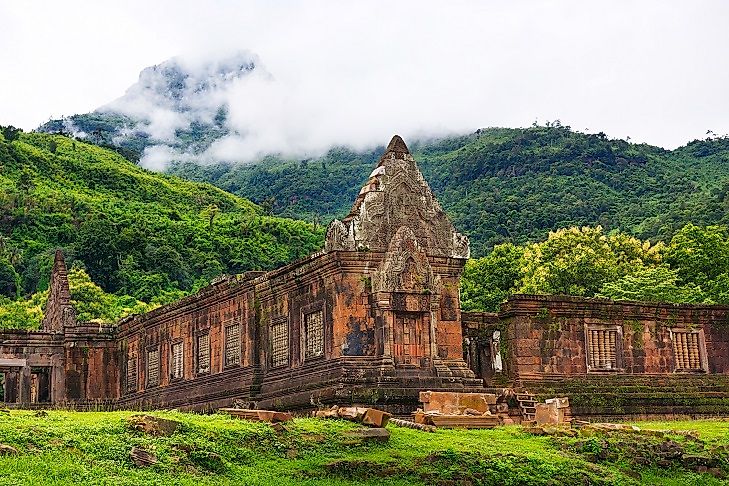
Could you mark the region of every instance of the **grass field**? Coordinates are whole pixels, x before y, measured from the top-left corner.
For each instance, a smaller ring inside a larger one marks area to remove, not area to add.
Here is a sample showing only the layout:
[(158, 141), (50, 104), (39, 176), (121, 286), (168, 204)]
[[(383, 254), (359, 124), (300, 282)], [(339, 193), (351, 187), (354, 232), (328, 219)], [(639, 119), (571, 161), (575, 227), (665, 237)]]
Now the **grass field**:
[[(44, 416), (28, 410), (0, 414), (0, 443), (14, 447), (19, 453), (0, 456), (0, 484), (99, 484), (120, 485), (155, 484), (212, 485), (239, 484), (261, 485), (412, 484), (466, 485), (471, 484), (521, 485), (526, 484), (613, 484), (700, 485), (725, 483), (716, 477), (729, 470), (729, 421), (653, 422), (637, 424), (646, 429), (673, 431), (662, 436), (619, 432), (573, 437), (532, 436), (516, 425), (487, 430), (443, 430), (427, 433), (390, 425), (391, 437), (388, 443), (366, 444), (343, 435), (359, 426), (338, 420), (297, 419), (279, 431), (267, 424), (236, 420), (223, 415), (200, 415), (157, 411), (153, 415), (179, 421), (181, 425), (171, 436), (153, 437), (130, 428), (127, 419), (135, 412), (76, 412), (50, 411)], [(712, 460), (712, 472), (697, 473), (680, 461), (661, 465), (658, 451), (667, 442), (674, 443), (687, 454)], [(137, 468), (128, 457), (134, 445), (154, 453), (160, 462), (147, 468)], [(681, 433), (684, 429), (699, 432), (697, 437)]]

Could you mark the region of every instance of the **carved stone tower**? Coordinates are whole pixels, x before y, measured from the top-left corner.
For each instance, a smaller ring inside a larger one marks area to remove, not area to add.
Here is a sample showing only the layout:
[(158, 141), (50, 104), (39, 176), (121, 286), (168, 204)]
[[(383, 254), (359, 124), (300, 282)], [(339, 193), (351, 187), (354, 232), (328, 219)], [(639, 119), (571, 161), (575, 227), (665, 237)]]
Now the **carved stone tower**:
[(463, 360), (458, 287), (461, 273), (470, 253), (468, 238), (456, 231), (429, 188), (402, 138), (396, 135), (392, 139), (378, 164), (361, 190), (349, 214), (342, 221), (334, 220), (327, 229), (325, 251), (362, 252), (371, 256), (380, 255), (376, 268), (366, 269), (366, 275), (371, 284), (370, 292), (371, 312), (375, 320), (381, 356), (393, 366), (398, 373), (434, 373), (440, 377), (459, 377), (467, 380), (474, 376)]
[(61, 250), (56, 250), (55, 257), (50, 282), (50, 290), (42, 324), (43, 330), (56, 331), (63, 331), (64, 327), (76, 325), (76, 319), (75, 310), (72, 305), (66, 264)]

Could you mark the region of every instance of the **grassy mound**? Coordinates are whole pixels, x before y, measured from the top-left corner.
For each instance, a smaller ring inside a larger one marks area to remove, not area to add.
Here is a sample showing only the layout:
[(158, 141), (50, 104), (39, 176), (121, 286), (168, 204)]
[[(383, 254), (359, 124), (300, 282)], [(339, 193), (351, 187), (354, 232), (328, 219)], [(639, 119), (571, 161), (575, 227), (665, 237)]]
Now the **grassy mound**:
[[(133, 429), (127, 421), (134, 412), (47, 412), (15, 411), (0, 414), (0, 443), (16, 448), (17, 452), (0, 456), (0, 484), (193, 484), (197, 485), (244, 484), (264, 485), (335, 484), (495, 484), (504, 485), (543, 484), (723, 484), (715, 475), (729, 471), (729, 461), (724, 451), (729, 445), (729, 422), (712, 421), (641, 424), (650, 428), (675, 430), (670, 434), (651, 436), (640, 435), (577, 437), (534, 437), (513, 426), (487, 430), (440, 430), (432, 434), (391, 426), (390, 442), (370, 445), (344, 435), (358, 425), (335, 420), (299, 419), (282, 427), (233, 419), (223, 415), (204, 416), (171, 412), (158, 412), (153, 415), (181, 422), (173, 435), (155, 437)], [(686, 454), (709, 455), (717, 464), (712, 474), (674, 462), (667, 464), (651, 460), (649, 451), (657, 451), (667, 440), (684, 449)], [(129, 453), (134, 446), (155, 454), (159, 462), (145, 469), (134, 466)], [(678, 432), (682, 429), (699, 430), (700, 439)]]

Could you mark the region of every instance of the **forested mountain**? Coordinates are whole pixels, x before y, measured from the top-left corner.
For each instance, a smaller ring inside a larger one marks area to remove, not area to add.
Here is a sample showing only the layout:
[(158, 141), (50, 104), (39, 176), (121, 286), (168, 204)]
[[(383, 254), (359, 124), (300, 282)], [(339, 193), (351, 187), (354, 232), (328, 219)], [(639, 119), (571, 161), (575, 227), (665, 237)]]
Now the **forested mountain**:
[[(653, 146), (574, 131), (558, 122), (526, 128), (487, 128), (471, 134), (428, 140), (406, 140), (431, 187), (459, 230), (471, 237), (473, 254), (480, 257), (496, 244), (507, 242), (520, 243), (545, 239), (549, 231), (571, 226), (600, 225), (607, 231), (621, 230), (642, 239), (667, 240), (685, 223), (712, 224), (729, 222), (726, 197), (729, 186), (729, 137), (711, 137), (671, 151)], [(286, 158), (274, 153), (251, 161), (252, 154), (241, 147), (241, 143), (259, 146), (255, 138), (264, 136), (244, 130), (232, 121), (245, 117), (247, 106), (240, 96), (253, 78), (264, 84), (272, 79), (255, 55), (243, 51), (229, 56), (197, 62), (175, 58), (142, 70), (138, 81), (123, 96), (93, 112), (50, 121), (38, 129), (43, 132), (71, 134), (98, 145), (113, 148), (131, 161), (192, 180), (210, 183), (261, 205), (266, 213), (323, 223), (345, 215), (384, 147), (355, 151), (347, 148), (348, 139), (318, 158)], [(261, 153), (286, 149), (270, 146)]]
[[(112, 151), (63, 136), (34, 133), (28, 134), (6, 127), (0, 136), (0, 295), (10, 298), (32, 294), (47, 288), (54, 248), (64, 249), (69, 266), (87, 273), (105, 292), (129, 296), (147, 302), (164, 303), (207, 283), (220, 274), (275, 268), (319, 249), (323, 240), (323, 230), (308, 223), (265, 215), (256, 204), (207, 184), (192, 182), (142, 169)], [(84, 282), (81, 274), (76, 280)]]
[[(652, 146), (607, 138), (604, 134), (578, 133), (556, 123), (522, 129), (493, 128), (480, 130), (470, 135), (427, 141), (410, 141), (410, 148), (442, 205), (459, 230), (470, 236), (474, 256), (483, 255), (496, 244), (507, 242), (521, 243), (545, 239), (549, 230), (572, 226), (600, 225), (608, 231), (620, 229), (642, 239), (667, 240), (685, 223), (710, 224), (729, 222), (729, 138), (716, 138), (693, 142), (673, 152)], [(343, 148), (334, 148), (323, 157), (304, 160), (284, 160), (273, 155), (255, 164), (203, 166), (191, 163), (174, 163), (168, 171), (185, 178), (208, 182), (257, 202), (276, 214), (322, 222), (345, 215), (383, 149), (379, 147), (367, 152), (356, 152)]]

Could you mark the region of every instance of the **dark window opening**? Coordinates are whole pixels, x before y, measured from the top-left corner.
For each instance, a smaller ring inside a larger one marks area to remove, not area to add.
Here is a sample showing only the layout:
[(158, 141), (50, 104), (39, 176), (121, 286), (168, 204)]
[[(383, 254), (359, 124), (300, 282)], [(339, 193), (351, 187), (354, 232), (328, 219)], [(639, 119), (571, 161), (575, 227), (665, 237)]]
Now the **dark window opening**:
[(48, 403), (51, 401), (50, 384), (50, 368), (42, 367), (44, 368), (31, 368), (30, 403)]

